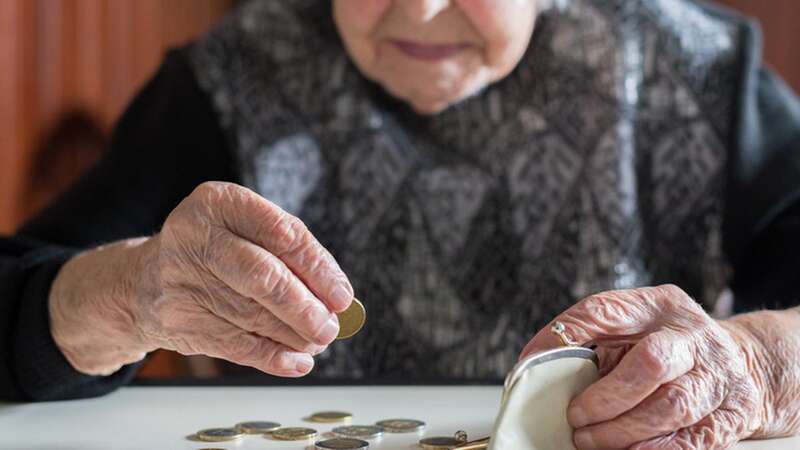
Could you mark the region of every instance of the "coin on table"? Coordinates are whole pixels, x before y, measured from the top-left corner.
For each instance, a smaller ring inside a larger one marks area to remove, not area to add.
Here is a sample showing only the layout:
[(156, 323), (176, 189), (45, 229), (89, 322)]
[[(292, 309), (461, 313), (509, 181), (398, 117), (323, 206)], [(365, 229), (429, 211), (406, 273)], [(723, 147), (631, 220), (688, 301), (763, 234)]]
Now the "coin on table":
[(318, 450), (365, 450), (369, 448), (369, 443), (360, 439), (346, 438), (335, 438), (322, 441), (316, 442), (315, 447)]
[(422, 421), (411, 419), (389, 419), (376, 422), (376, 425), (382, 428), (387, 432), (392, 433), (412, 433), (421, 431), (426, 427), (426, 423)]
[(236, 440), (242, 438), (244, 434), (240, 431), (233, 428), (211, 428), (207, 429), (201, 430), (196, 433), (196, 437), (202, 441), (217, 442)]
[(464, 443), (465, 442), (454, 437), (429, 437), (431, 438), (426, 438), (419, 441), (419, 445), (426, 450), (449, 450), (454, 448)]
[(350, 306), (344, 311), (337, 314), (340, 328), (339, 333), (336, 339), (346, 339), (351, 337), (358, 333), (364, 325), (366, 318), (366, 313), (363, 304), (357, 299), (353, 298)]
[(384, 434), (384, 430), (382, 427), (371, 425), (352, 425), (350, 426), (342, 426), (333, 428), (332, 433), (338, 436), (349, 438), (366, 439), (376, 439), (380, 437)]
[(249, 434), (267, 434), (272, 432), (281, 427), (279, 423), (267, 421), (248, 421), (246, 422), (242, 422), (235, 425), (234, 428), (244, 433)]
[(271, 435), (274, 439), (280, 440), (291, 441), (308, 440), (316, 438), (317, 434), (316, 430), (310, 428), (298, 427), (288, 427), (286, 428), (280, 428), (272, 432)]
[(313, 422), (324, 423), (333, 423), (344, 422), (348, 421), (352, 419), (352, 414), (348, 412), (338, 411), (323, 411), (321, 412), (317, 412), (312, 414), (308, 419)]

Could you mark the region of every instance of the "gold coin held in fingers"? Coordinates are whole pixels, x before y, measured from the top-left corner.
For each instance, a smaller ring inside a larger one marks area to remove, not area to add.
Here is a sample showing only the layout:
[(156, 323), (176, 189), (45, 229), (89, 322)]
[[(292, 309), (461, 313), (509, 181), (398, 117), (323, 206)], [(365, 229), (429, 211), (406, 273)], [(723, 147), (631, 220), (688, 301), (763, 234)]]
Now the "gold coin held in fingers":
[(331, 423), (346, 422), (352, 419), (352, 414), (348, 412), (338, 411), (325, 411), (321, 412), (317, 412), (313, 414), (308, 419), (313, 422), (324, 423)]
[(198, 431), (196, 434), (197, 438), (203, 441), (214, 442), (219, 442), (235, 440), (242, 438), (243, 434), (242, 432), (232, 428), (211, 428)]
[(350, 306), (343, 312), (337, 313), (340, 329), (337, 339), (346, 339), (351, 337), (358, 333), (364, 325), (366, 318), (366, 312), (362, 303), (354, 297)]
[(271, 435), (274, 439), (288, 441), (293, 441), (308, 440), (316, 438), (317, 434), (316, 430), (308, 428), (296, 427), (279, 428), (271, 433)]
[(265, 434), (270, 433), (281, 427), (280, 423), (265, 421), (248, 421), (236, 424), (234, 428), (244, 433), (249, 434)]

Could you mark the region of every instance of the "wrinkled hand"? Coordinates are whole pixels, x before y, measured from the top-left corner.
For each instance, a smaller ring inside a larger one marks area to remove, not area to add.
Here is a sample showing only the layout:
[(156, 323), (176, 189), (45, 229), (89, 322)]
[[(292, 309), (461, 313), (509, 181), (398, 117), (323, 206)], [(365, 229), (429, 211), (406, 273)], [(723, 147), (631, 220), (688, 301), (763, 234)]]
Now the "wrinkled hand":
[(70, 260), (59, 272), (50, 295), (51, 333), (63, 354), (77, 370), (89, 374), (106, 375), (160, 347), (188, 355), (201, 354), (221, 358), (280, 376), (303, 376), (313, 368), (313, 357), (336, 338), (340, 327), (335, 313), (346, 309), (352, 301), (353, 289), (331, 254), (315, 239), (301, 221), (244, 187), (227, 183), (209, 182), (200, 186), (168, 216), (160, 233), (150, 238), (128, 240), (91, 250)]
[(339, 328), (335, 313), (348, 307), (353, 296), (352, 287), (332, 256), (312, 235), (301, 221), (248, 189), (233, 184), (212, 182), (201, 185), (170, 214), (161, 231), (154, 239), (153, 283), (145, 284), (155, 288), (154, 295), (146, 295), (132, 309), (136, 322), (146, 339), (159, 347), (175, 350), (183, 354), (203, 354), (254, 367), (272, 374), (284, 376), (302, 376), (313, 368), (313, 355), (320, 352), (336, 338)]
[[(554, 319), (565, 324), (569, 336), (578, 343), (595, 343), (600, 361), (601, 378), (573, 400), (568, 411), (568, 422), (575, 428), (574, 441), (578, 449), (722, 449), (754, 434), (764, 422), (765, 389), (755, 368), (754, 359), (759, 357), (759, 351), (752, 338), (743, 330), (730, 323), (713, 320), (682, 290), (673, 285), (602, 293), (588, 297)], [(524, 355), (559, 346), (558, 340), (547, 327), (538, 333), (523, 351)]]

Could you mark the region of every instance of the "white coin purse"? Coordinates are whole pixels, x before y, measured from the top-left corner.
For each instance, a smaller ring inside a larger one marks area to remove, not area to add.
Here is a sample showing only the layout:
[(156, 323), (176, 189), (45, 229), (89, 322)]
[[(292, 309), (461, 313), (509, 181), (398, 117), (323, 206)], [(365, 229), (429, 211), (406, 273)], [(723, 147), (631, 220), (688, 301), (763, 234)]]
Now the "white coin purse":
[(574, 450), (573, 439), (573, 430), (567, 422), (567, 409), (572, 399), (599, 378), (596, 352), (585, 347), (569, 346), (531, 355), (516, 365), (506, 378), (501, 405), (488, 446), (488, 450)]

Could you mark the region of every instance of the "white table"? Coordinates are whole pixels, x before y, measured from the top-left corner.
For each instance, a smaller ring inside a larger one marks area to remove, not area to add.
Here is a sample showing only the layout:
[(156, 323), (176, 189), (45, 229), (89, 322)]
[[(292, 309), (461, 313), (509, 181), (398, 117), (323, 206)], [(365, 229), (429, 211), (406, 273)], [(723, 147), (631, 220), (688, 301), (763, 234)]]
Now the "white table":
[[(370, 424), (381, 419), (400, 417), (415, 418), (426, 421), (429, 425), (424, 435), (451, 435), (459, 429), (466, 430), (471, 438), (483, 437), (488, 434), (499, 403), (500, 388), (490, 386), (426, 387), (129, 387), (102, 398), (76, 401), (32, 404), (0, 404), (0, 448), (19, 450), (197, 449), (206, 448), (281, 450), (314, 448), (311, 442), (278, 442), (259, 436), (249, 436), (238, 443), (204, 443), (188, 440), (187, 436), (202, 428), (232, 425), (243, 420), (273, 420), (288, 426), (309, 426), (323, 432), (329, 431), (331, 426), (306, 422), (301, 418), (320, 410), (345, 410), (354, 414), (353, 424)], [(419, 435), (402, 435), (388, 435), (370, 446), (375, 450), (415, 450)], [(800, 448), (800, 438), (743, 443), (737, 449), (786, 450)]]

